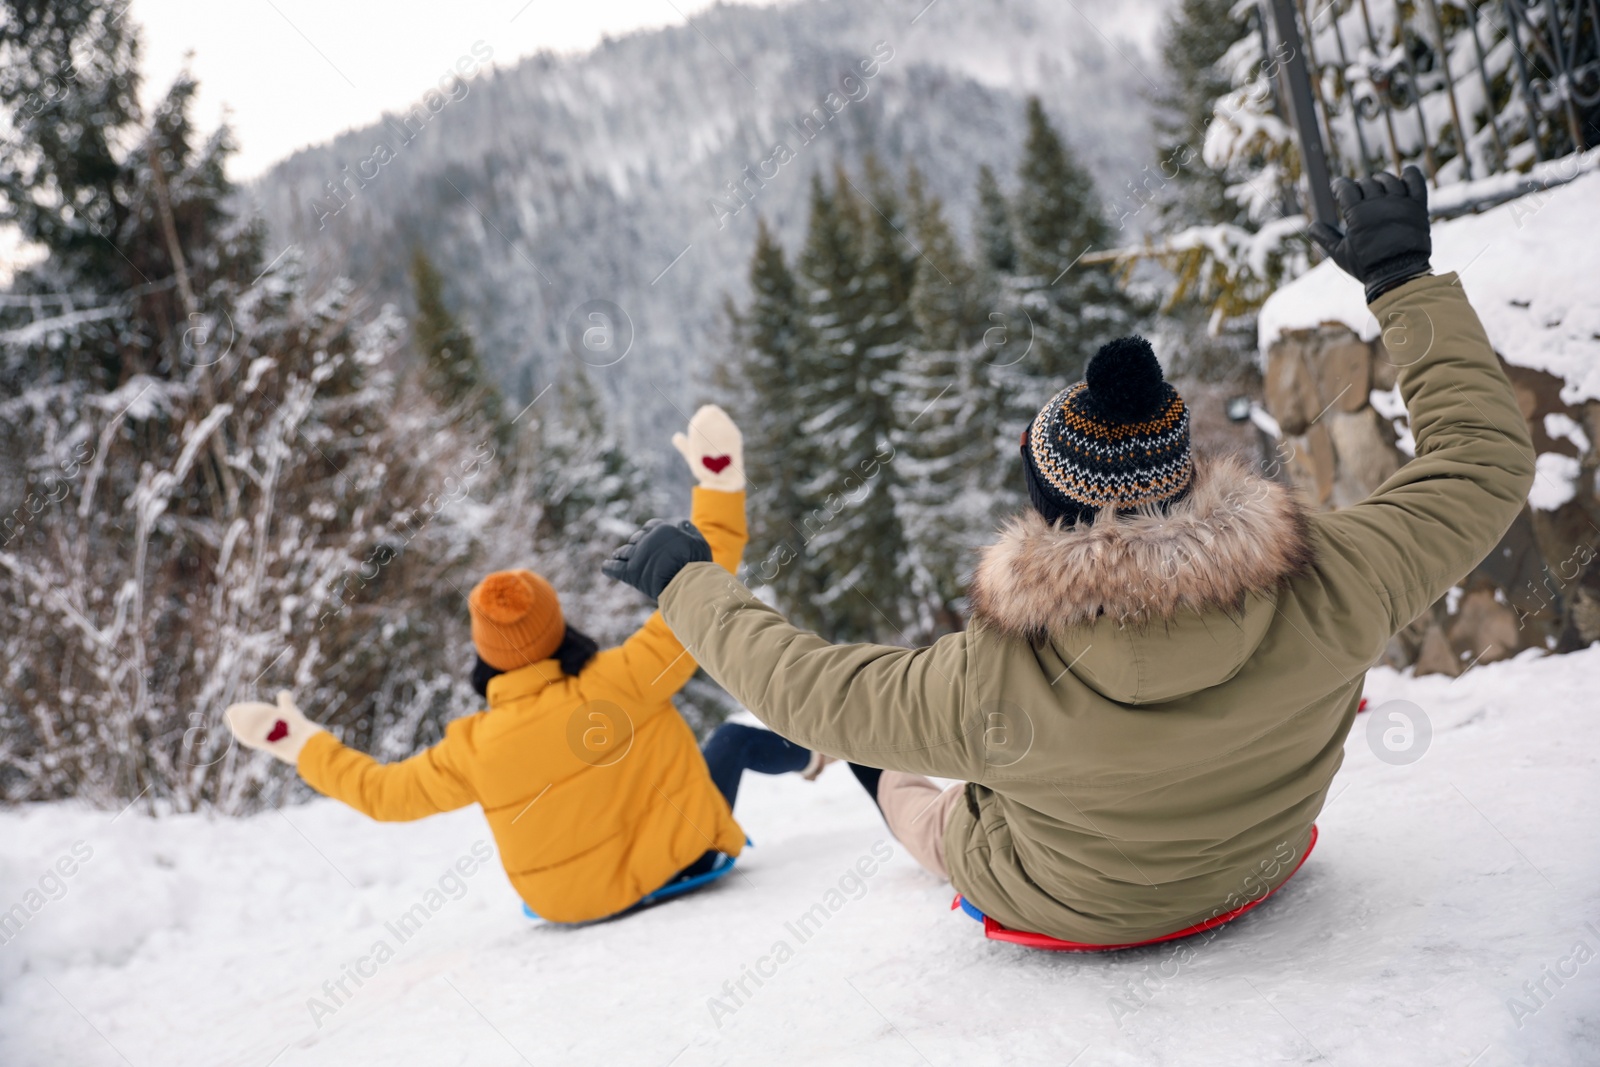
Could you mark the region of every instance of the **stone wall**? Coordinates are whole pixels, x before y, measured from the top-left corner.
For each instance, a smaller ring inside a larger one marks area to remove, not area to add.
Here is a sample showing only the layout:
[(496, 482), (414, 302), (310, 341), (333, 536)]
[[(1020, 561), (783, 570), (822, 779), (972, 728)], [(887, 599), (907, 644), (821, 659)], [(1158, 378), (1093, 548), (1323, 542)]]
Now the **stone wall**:
[[(1542, 459), (1533, 499), (1549, 508), (1526, 507), (1496, 549), (1452, 592), (1390, 642), (1383, 661), (1395, 667), (1414, 666), (1417, 673), (1458, 674), (1475, 663), (1495, 661), (1534, 647), (1566, 651), (1600, 640), (1600, 502), (1596, 496), (1597, 443), (1600, 439), (1600, 401), (1567, 404), (1560, 397), (1562, 381), (1549, 373), (1505, 364), (1539, 457), (1571, 457), (1566, 460)], [(1363, 499), (1410, 458), (1410, 432), (1397, 392), (1396, 367), (1379, 339), (1368, 343), (1343, 324), (1327, 323), (1314, 329), (1286, 332), (1268, 347), (1263, 386), (1265, 407), (1283, 432), (1266, 460), (1318, 510), (1349, 506)], [(1560, 505), (1573, 461), (1578, 467), (1574, 494)]]

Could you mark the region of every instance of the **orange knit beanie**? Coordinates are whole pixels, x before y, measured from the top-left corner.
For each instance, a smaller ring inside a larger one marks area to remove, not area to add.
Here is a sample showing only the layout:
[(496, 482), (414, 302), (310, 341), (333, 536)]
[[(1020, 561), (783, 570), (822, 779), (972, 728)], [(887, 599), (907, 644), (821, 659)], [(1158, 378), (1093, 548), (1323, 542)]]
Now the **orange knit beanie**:
[(514, 670), (551, 657), (563, 638), (565, 626), (556, 592), (545, 579), (527, 570), (493, 572), (477, 584), (469, 596), (472, 638), (480, 657), (492, 667), (502, 671)]

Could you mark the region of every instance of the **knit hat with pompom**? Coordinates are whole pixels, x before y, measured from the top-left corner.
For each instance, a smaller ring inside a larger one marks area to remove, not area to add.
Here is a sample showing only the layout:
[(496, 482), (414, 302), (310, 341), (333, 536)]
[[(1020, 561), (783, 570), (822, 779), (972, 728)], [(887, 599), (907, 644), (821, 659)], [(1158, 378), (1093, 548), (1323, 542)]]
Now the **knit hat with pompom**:
[(511, 671), (551, 657), (562, 641), (565, 625), (556, 592), (547, 580), (527, 570), (493, 572), (477, 584), (469, 596), (472, 638), (480, 658), (492, 667), (502, 671)]
[(1021, 449), (1031, 502), (1048, 521), (1068, 524), (1091, 520), (1105, 507), (1128, 513), (1149, 507), (1162, 510), (1187, 495), (1193, 480), (1188, 411), (1175, 389), (1164, 380), (1161, 368), (1147, 340), (1128, 336), (1106, 343), (1088, 363), (1084, 380), (1061, 391), (1042, 408), (1023, 435)]

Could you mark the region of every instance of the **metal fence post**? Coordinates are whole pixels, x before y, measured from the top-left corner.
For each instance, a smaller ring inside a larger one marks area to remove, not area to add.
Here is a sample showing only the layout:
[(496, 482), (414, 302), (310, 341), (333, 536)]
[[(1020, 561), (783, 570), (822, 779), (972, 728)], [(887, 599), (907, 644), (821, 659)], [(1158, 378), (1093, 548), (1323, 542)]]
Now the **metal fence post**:
[(1292, 0), (1272, 0), (1270, 5), (1277, 37), (1287, 48), (1288, 54), (1279, 65), (1278, 70), (1287, 87), (1301, 151), (1302, 169), (1308, 184), (1315, 221), (1338, 225), (1338, 214), (1330, 186), (1330, 170), (1316, 112), (1305, 54)]

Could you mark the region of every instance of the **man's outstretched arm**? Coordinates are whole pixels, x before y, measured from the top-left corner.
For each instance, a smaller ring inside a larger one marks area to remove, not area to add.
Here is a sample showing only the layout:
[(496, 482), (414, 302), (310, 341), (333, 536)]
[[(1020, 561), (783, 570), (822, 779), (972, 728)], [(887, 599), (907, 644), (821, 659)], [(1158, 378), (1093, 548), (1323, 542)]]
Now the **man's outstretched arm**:
[(674, 559), (694, 538), (676, 527), (663, 526), (606, 566), (606, 574), (657, 595), (665, 622), (712, 677), (761, 720), (791, 740), (827, 754), (877, 767), (957, 778), (973, 778), (981, 764), (981, 724), (967, 721), (968, 635), (957, 632), (922, 650), (869, 644), (835, 645), (796, 627), (716, 564)]
[(1334, 556), (1367, 580), (1381, 607), (1380, 626), (1364, 635), (1375, 658), (1390, 634), (1410, 623), (1487, 556), (1523, 506), (1535, 473), (1534, 454), (1526, 422), (1487, 335), (1455, 276), (1429, 277), (1431, 246), (1426, 186), (1418, 169), (1409, 166), (1401, 177), (1381, 173), (1358, 182), (1337, 178), (1333, 188), (1346, 229), (1317, 224), (1311, 233), (1342, 269), (1364, 283), (1370, 308), (1382, 327), (1384, 348), (1398, 366), (1398, 381), (1416, 443), (1415, 457), (1361, 503), (1314, 519), (1325, 567), (1334, 566)]

